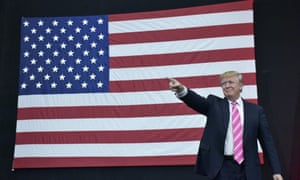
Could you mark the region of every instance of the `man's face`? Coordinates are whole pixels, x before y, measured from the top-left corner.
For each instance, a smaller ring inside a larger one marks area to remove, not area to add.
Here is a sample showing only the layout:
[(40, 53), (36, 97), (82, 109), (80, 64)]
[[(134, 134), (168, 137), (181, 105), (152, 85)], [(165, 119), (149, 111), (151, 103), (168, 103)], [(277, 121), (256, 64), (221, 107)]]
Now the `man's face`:
[(235, 100), (240, 97), (240, 93), (242, 88), (242, 84), (239, 81), (239, 80), (237, 76), (231, 76), (229, 77), (224, 77), (221, 81), (221, 86), (225, 97), (226, 97), (230, 100)]

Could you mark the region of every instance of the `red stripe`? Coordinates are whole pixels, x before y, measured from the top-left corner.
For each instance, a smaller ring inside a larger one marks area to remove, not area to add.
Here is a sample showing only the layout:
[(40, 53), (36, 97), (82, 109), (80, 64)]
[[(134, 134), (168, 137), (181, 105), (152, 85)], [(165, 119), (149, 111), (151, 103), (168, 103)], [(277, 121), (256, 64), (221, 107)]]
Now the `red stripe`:
[(243, 1), (239, 2), (235, 2), (225, 3), (213, 5), (209, 5), (194, 7), (177, 9), (146, 12), (122, 14), (109, 15), (109, 21), (134, 20), (152, 18), (168, 17), (177, 16), (181, 16), (197, 14), (215, 13), (222, 12), (235, 11), (248, 10), (252, 10), (253, 5), (254, 4), (249, 1)]
[[(110, 92), (128, 92), (147, 91), (153, 91), (160, 90), (164, 89), (168, 91), (169, 87), (167, 78), (165, 79), (161, 79), (141, 80), (119, 81), (111, 81), (110, 84)], [(212, 75), (210, 76), (201, 76), (193, 77), (179, 78), (173, 77), (175, 78), (190, 88), (200, 88), (213, 87), (217, 87), (220, 85), (219, 82), (219, 75)], [(256, 74), (254, 73), (244, 73), (243, 76), (244, 81), (244, 85), (256, 85)]]
[(157, 31), (137, 32), (128, 33), (112, 34), (111, 33), (109, 37), (110, 45), (119, 44), (141, 43), (150, 42), (174, 41), (177, 40), (199, 39), (204, 38), (231, 36), (240, 35), (246, 35), (253, 34), (253, 23), (248, 23), (246, 24), (241, 24), (225, 25), (205, 27), (191, 28), (178, 29), (166, 30)]
[(136, 157), (81, 157), (73, 158), (75, 157), (69, 158), (65, 157), (57, 158), (15, 158), (13, 164), (13, 168), (37, 168), (58, 167), (97, 167), (130, 166), (153, 166), (162, 165), (166, 166), (171, 165), (192, 165), (195, 163), (196, 155), (189, 155), (173, 156), (166, 156)]
[(203, 51), (184, 53), (167, 54), (153, 55), (134, 56), (122, 57), (110, 57), (110, 68), (116, 68), (137, 67), (155, 66), (172, 65), (189, 64), (198, 63), (221, 62), (225, 61), (242, 60), (250, 60), (255, 59), (254, 52), (254, 48), (239, 48), (235, 49), (218, 50), (208, 51)]
[(59, 118), (63, 119), (80, 118), (97, 118), (102, 117), (100, 118), (119, 117), (141, 117), (158, 116), (181, 115), (195, 114), (195, 111), (192, 110), (185, 105), (181, 103), (176, 103), (172, 104), (159, 104), (141, 105), (119, 106), (96, 106), (74, 107), (55, 107), (33, 108), (19, 108), (18, 113), (18, 120), (35, 119), (55, 119)]
[(138, 143), (161, 142), (188, 141), (199, 140), (203, 132), (203, 128), (187, 128), (185, 129), (175, 129), (153, 130), (147, 130), (125, 131), (93, 131), (85, 132), (87, 131), (79, 132), (44, 132), (22, 133), (16, 133), (16, 144), (75, 144), (98, 143)]
[[(60, 167), (103, 167), (126, 166), (154, 166), (161, 165), (165, 166), (174, 165), (195, 165), (197, 155), (182, 155), (180, 156), (162, 156), (140, 157), (80, 157), (75, 157), (69, 158), (65, 157), (57, 158), (15, 158), (13, 164), (13, 168), (17, 169), (18, 168), (37, 168)], [(262, 165), (264, 162), (263, 153), (259, 153), (260, 161)]]
[(260, 152), (259, 155), (260, 163), (263, 164), (264, 164), (264, 154)]
[[(142, 105), (120, 106), (99, 106), (77, 107), (56, 107), (34, 108), (18, 108), (18, 120), (37, 119), (61, 119), (84, 118), (107, 118), (111, 117), (113, 118), (118, 117), (122, 118), (129, 117), (136, 117), (165, 116), (182, 115), (186, 115), (199, 114), (193, 110), (189, 108), (183, 103), (175, 103), (173, 104), (160, 104)], [(257, 103), (257, 99), (246, 99), (250, 102)]]

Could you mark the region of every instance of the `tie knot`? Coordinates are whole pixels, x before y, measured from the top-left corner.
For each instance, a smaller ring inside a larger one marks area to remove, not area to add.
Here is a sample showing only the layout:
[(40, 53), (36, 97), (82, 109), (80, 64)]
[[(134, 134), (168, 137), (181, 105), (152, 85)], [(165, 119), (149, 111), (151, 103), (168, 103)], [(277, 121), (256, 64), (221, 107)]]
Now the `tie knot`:
[(232, 101), (231, 103), (233, 106), (237, 105), (237, 102), (236, 101)]

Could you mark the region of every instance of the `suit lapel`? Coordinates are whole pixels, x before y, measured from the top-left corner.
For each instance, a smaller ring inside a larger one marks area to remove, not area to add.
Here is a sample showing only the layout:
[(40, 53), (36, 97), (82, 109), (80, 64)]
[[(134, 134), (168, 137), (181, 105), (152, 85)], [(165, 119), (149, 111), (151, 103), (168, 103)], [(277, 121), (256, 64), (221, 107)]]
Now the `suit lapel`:
[(247, 102), (243, 99), (244, 113), (244, 120), (243, 135), (243, 141), (246, 142), (247, 132), (248, 134), (249, 120), (248, 122), (249, 118), (249, 107)]
[(226, 134), (227, 132), (229, 121), (229, 113), (230, 115), (229, 108), (229, 104), (227, 99), (225, 98), (224, 97), (223, 105), (224, 107), (222, 108), (223, 110), (224, 117), (223, 115), (224, 122), (223, 120), (224, 124), (224, 128)]

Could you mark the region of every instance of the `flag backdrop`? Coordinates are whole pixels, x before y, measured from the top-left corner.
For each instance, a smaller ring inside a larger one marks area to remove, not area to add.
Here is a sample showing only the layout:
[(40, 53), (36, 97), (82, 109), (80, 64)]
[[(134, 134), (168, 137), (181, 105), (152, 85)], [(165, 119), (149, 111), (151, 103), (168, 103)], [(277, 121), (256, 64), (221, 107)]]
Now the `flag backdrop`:
[(219, 83), (219, 74), (225, 71), (232, 70), (240, 71), (244, 76), (245, 84), (242, 95), (247, 100), (257, 103), (256, 71), (255, 67), (252, 2), (248, 1), (237, 2), (197, 7), (150, 12), (95, 16), (73, 17), (52, 17), (22, 18), (19, 87), (17, 125), (13, 168), (72, 167), (170, 165), (193, 165), (206, 119), (180, 102), (168, 88), (167, 76), (175, 78), (206, 97), (209, 93), (223, 96)]

